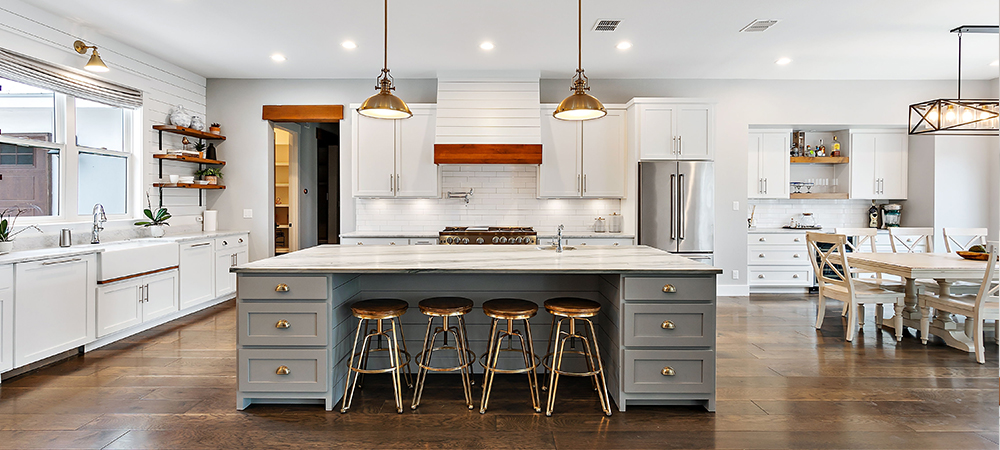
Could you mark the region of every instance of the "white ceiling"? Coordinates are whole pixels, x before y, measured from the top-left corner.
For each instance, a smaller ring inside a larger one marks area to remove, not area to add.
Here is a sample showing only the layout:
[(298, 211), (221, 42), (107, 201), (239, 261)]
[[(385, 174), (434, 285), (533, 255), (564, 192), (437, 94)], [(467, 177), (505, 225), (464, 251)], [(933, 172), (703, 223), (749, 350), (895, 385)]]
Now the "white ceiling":
[[(966, 24), (998, 24), (1000, 4), (997, 0), (584, 0), (583, 5), (583, 64), (591, 78), (833, 79), (955, 79), (957, 62), (957, 37), (948, 30)], [(382, 2), (373, 0), (24, 0), (29, 3), (210, 78), (375, 78), (382, 65)], [(539, 70), (544, 78), (572, 77), (576, 64), (576, 2), (569, 0), (393, 0), (389, 1), (389, 67), (396, 78), (428, 78), (443, 70)], [(996, 79), (1000, 68), (988, 65), (1000, 57), (998, 34), (967, 34), (963, 39), (963, 79)], [(597, 18), (625, 19), (615, 34), (588, 31)], [(764, 33), (737, 33), (754, 19), (780, 19), (779, 23)], [(358, 43), (356, 50), (346, 50), (339, 44), (348, 38)], [(269, 56), (279, 51), (288, 58), (284, 63), (273, 63)], [(479, 49), (480, 42), (490, 40), (497, 47), (489, 52)], [(635, 46), (620, 52), (614, 46), (625, 39)], [(794, 59), (784, 67), (773, 63), (781, 56)]]

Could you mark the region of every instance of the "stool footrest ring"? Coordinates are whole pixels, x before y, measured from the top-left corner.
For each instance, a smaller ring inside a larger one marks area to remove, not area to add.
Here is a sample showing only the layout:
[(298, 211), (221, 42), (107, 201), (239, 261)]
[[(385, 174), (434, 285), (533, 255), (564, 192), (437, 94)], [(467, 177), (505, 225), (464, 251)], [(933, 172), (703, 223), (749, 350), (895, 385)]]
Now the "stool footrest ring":
[[(417, 354), (415, 358), (419, 367), (430, 371), (443, 372), (448, 372), (463, 369), (471, 366), (476, 357), (475, 353), (471, 350), (466, 349), (466, 357), (468, 362), (466, 364), (447, 368), (442, 368), (425, 365), (419, 361), (423, 361), (422, 354), (423, 356), (423, 351)], [(451, 346), (444, 346), (442, 347), (436, 347), (430, 350), (431, 352), (435, 352), (439, 350), (459, 350), (455, 347)]]
[[(400, 370), (406, 366), (411, 362), (411, 356), (406, 350), (399, 350), (399, 353), (405, 357), (405, 361), (402, 361), (398, 366), (379, 369), (360, 369), (362, 368), (349, 367), (350, 370), (355, 372), (367, 374), (386, 373), (399, 369)], [(372, 349), (368, 351), (370, 353), (382, 351), (388, 351), (391, 349), (385, 348), (381, 348), (377, 349)], [(361, 352), (358, 353), (354, 353), (353, 357), (358, 357), (360, 360)]]
[[(489, 354), (484, 354), (480, 356), (479, 361), (480, 366), (486, 370), (492, 371), (496, 373), (527, 373), (533, 371), (540, 366), (540, 360), (538, 356), (533, 354), (533, 364), (529, 367), (517, 369), (509, 369), (489, 368), (483, 360)], [(525, 353), (518, 349), (498, 349), (499, 352), (512, 352), (520, 354)]]

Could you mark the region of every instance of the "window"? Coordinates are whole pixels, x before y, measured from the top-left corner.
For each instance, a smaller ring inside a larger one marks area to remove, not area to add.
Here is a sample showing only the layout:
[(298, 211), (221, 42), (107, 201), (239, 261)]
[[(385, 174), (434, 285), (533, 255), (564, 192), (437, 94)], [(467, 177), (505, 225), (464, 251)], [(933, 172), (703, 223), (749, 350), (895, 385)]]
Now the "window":
[[(0, 209), (14, 207), (24, 209), (27, 216), (54, 216), (61, 220), (78, 220), (79, 216), (89, 217), (95, 203), (101, 203), (109, 215), (125, 215), (129, 213), (130, 186), (132, 110), (96, 102), (74, 96), (0, 78)], [(70, 130), (70, 137), (58, 135), (57, 130)], [(60, 188), (68, 182), (69, 189)], [(70, 205), (61, 210), (59, 205)]]

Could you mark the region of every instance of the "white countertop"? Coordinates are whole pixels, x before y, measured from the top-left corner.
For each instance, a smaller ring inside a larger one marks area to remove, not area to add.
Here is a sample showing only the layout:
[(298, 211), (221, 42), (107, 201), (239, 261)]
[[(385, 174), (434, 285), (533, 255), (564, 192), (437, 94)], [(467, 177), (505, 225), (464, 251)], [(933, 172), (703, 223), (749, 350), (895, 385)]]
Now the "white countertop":
[[(340, 238), (438, 238), (438, 232), (432, 232), (380, 231), (356, 231), (341, 234)], [(619, 233), (583, 233), (576, 232), (572, 233), (563, 233), (563, 239), (584, 239), (595, 238), (618, 239), (633, 239), (634, 235)], [(552, 233), (537, 233), (538, 239), (554, 239), (556, 235), (553, 231)]]
[[(103, 247), (98, 245), (92, 246), (88, 244), (77, 245), (70, 247), (60, 247), (26, 250), (18, 251), (15, 244), (15, 251), (0, 256), (0, 265), (5, 264), (21, 263), (52, 258), (76, 256), (104, 252)], [(161, 238), (142, 238), (123, 241), (105, 241), (101, 244), (113, 244), (117, 242), (140, 241), (152, 241), (159, 240), (175, 242), (183, 242), (207, 239), (248, 233), (248, 231), (235, 230), (229, 231), (199, 232), (165, 236)]]
[[(748, 230), (748, 234), (773, 233), (804, 233), (808, 232), (825, 233), (834, 233), (836, 228), (837, 227), (826, 227), (817, 230), (811, 229), (798, 229), (776, 228), (757, 228)], [(881, 234), (889, 233), (887, 229), (878, 229), (877, 232)]]
[(720, 274), (723, 270), (648, 246), (586, 246), (558, 253), (553, 250), (539, 250), (532, 246), (350, 246), (324, 245), (240, 265), (230, 270), (239, 273), (492, 273), (616, 274)]

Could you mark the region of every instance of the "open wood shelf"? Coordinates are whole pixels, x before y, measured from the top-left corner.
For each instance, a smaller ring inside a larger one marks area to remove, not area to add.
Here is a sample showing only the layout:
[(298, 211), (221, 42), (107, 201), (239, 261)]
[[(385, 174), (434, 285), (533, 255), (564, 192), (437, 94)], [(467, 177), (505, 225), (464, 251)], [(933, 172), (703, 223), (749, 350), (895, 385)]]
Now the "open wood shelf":
[(156, 159), (178, 161), (204, 164), (221, 165), (225, 165), (226, 161), (207, 159), (190, 156), (162, 154), (155, 154), (152, 156)]
[(226, 137), (222, 135), (210, 133), (189, 128), (172, 125), (153, 125), (154, 130), (203, 139), (222, 140), (226, 140)]
[(790, 193), (790, 199), (849, 199), (849, 193)]
[(203, 185), (191, 183), (154, 183), (152, 187), (163, 188), (175, 188), (198, 189), (226, 189), (225, 185), (213, 185), (209, 184)]
[(834, 164), (840, 164), (849, 163), (849, 157), (790, 157), (790, 163), (808, 163), (813, 164), (817, 163)]

